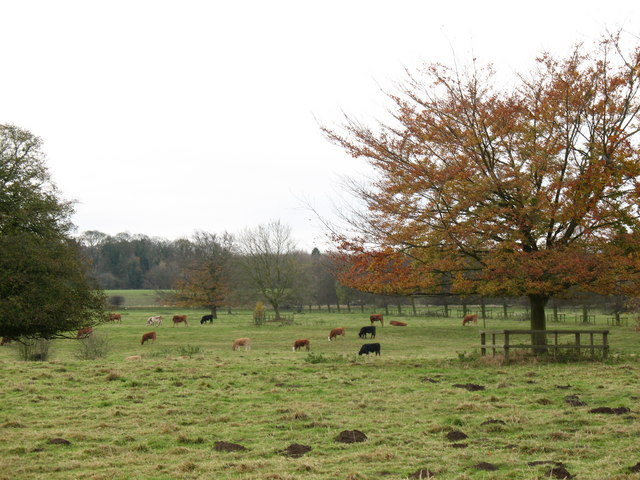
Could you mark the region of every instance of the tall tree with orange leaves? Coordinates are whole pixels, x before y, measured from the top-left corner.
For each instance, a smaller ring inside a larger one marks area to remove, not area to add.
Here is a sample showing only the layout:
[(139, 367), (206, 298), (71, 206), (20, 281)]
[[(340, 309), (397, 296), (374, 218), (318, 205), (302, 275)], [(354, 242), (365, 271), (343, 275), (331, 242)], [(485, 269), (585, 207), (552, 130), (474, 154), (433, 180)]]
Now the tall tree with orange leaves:
[[(543, 54), (536, 61), (536, 69), (506, 85), (497, 81), (492, 67), (452, 68), (435, 63), (409, 77), (398, 94), (390, 94), (392, 120), (370, 127), (348, 116), (341, 128), (324, 128), (327, 137), (354, 157), (366, 159), (375, 170), (375, 182), (354, 186), (354, 192), (367, 207), (348, 218), (356, 233), (335, 237), (344, 267), (340, 276), (341, 283), (375, 292), (513, 295), (529, 297), (532, 330), (546, 330), (545, 306), (550, 298), (574, 287), (597, 292), (637, 291), (640, 269), (640, 152), (638, 140), (640, 105), (640, 46), (623, 51), (620, 35), (610, 35), (589, 49), (578, 44), (565, 59)], [(545, 343), (543, 333), (532, 340), (539, 346)]]

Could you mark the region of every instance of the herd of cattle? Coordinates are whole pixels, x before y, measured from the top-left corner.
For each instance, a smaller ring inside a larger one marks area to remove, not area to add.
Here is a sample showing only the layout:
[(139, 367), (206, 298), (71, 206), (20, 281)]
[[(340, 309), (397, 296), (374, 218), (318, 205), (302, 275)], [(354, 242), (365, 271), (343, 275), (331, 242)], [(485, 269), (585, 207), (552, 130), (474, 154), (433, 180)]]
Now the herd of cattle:
[[(378, 322), (384, 327), (384, 318), (382, 314), (373, 314), (369, 317), (371, 325), (362, 327), (359, 332), (359, 338), (366, 339), (368, 334), (372, 340), (376, 337), (376, 328), (373, 323)], [(380, 343), (364, 343), (357, 354), (360, 355), (372, 353), (376, 355), (380, 355)], [(235, 340), (232, 345), (232, 350), (236, 351), (244, 347), (245, 351), (251, 349), (251, 339), (244, 337)], [(310, 350), (310, 339), (299, 339), (294, 341), (292, 349), (298, 351), (304, 348), (308, 351)], [(346, 330), (343, 326), (331, 330), (328, 337), (329, 341), (335, 340), (338, 336), (346, 336)], [(182, 323), (188, 327), (187, 315), (174, 315), (172, 318), (172, 323), (174, 327)], [(93, 332), (92, 327), (88, 327), (79, 329), (75, 338), (80, 339), (89, 337)], [(156, 342), (156, 331), (150, 331), (142, 335), (141, 342), (142, 346), (148, 341)], [(151, 316), (146, 320), (146, 325), (151, 326), (158, 326), (162, 324), (162, 316)], [(462, 324), (464, 326), (473, 322), (477, 324), (478, 314), (470, 314), (463, 317)], [(108, 320), (112, 322), (121, 322), (122, 318), (121, 314), (113, 313), (108, 315)], [(211, 314), (202, 316), (199, 324), (213, 323), (213, 316)], [(407, 322), (395, 321), (393, 320), (388, 323), (393, 326), (407, 326)], [(1, 337), (0, 346), (7, 344), (11, 342), (11, 338), (7, 337)]]

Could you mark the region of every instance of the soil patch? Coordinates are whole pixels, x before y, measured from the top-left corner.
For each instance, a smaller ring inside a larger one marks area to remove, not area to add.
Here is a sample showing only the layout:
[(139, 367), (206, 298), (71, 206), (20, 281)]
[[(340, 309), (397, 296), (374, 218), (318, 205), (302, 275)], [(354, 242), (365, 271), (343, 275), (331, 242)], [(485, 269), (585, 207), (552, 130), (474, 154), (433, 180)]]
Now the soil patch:
[(563, 390), (567, 390), (571, 388), (571, 385), (569, 384), (565, 385), (556, 385), (555, 388)]
[(483, 425), (487, 425), (496, 424), (503, 425), (507, 424), (504, 421), (496, 419), (490, 419), (480, 424)]
[(367, 436), (363, 432), (356, 430), (346, 430), (341, 432), (335, 440), (336, 442), (345, 443), (354, 443), (363, 442), (367, 440)]
[(485, 390), (485, 386), (483, 386), (475, 384), (467, 383), (469, 384), (454, 384), (453, 387), (465, 389), (469, 391), (476, 391)]
[(615, 414), (618, 415), (628, 413), (630, 412), (630, 409), (626, 407), (610, 408), (612, 407), (600, 407), (589, 410), (589, 413)]
[(468, 435), (461, 431), (452, 431), (447, 433), (446, 438), (450, 441), (455, 442), (469, 438), (468, 437)]
[(65, 439), (61, 438), (53, 438), (48, 441), (49, 444), (62, 445), (71, 445), (71, 442)]
[(493, 464), (485, 462), (481, 462), (473, 466), (474, 469), (484, 471), (494, 471), (499, 470), (497, 466)]
[(434, 478), (435, 474), (429, 470), (427, 469), (420, 469), (410, 475), (409, 476), (410, 479), (427, 479)]
[(426, 377), (422, 377), (421, 380), (422, 382), (433, 383), (438, 383), (438, 380), (432, 379), (434, 378)]
[(527, 463), (528, 466), (549, 465), (548, 464), (555, 466), (553, 467), (564, 467), (564, 465), (562, 462), (552, 461), (532, 461)]
[(575, 477), (569, 473), (562, 465), (558, 467), (554, 467), (545, 473), (546, 477), (558, 479), (572, 479)]
[(298, 444), (290, 444), (282, 453), (286, 456), (296, 458), (300, 457), (312, 450), (313, 449), (309, 446)]
[(565, 402), (570, 405), (575, 407), (582, 406), (586, 406), (587, 404), (579, 399), (578, 395), (570, 395), (565, 397)]
[(630, 467), (629, 471), (632, 473), (640, 472), (640, 462), (638, 463), (632, 467)]
[(454, 443), (450, 445), (453, 448), (467, 448), (468, 446), (468, 444), (464, 443)]
[(233, 452), (234, 451), (243, 451), (247, 448), (242, 445), (234, 443), (222, 441), (216, 441), (214, 445), (214, 450), (219, 451)]

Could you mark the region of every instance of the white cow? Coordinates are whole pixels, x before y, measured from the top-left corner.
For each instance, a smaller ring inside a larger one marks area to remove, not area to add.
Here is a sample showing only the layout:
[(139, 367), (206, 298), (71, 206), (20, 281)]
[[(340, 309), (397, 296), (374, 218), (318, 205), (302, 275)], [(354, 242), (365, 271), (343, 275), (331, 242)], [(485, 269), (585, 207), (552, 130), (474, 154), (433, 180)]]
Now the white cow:
[(162, 321), (162, 317), (160, 316), (151, 316), (153, 317), (149, 317), (146, 323), (148, 325), (161, 325)]

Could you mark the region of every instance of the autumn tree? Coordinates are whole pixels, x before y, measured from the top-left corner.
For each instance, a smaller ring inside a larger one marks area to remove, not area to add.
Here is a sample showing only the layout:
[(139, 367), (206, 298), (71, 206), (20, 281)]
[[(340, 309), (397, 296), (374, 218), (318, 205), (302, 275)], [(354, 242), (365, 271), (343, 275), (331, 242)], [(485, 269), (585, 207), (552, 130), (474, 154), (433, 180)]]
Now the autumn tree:
[(246, 230), (241, 234), (239, 241), (239, 248), (243, 265), (247, 275), (261, 294), (269, 303), (273, 309), (276, 321), (281, 318), (280, 311), (284, 302), (289, 299), (300, 269), (296, 247), (291, 235), (291, 228), (278, 221), (272, 221), (270, 223)]
[(213, 318), (217, 318), (217, 309), (227, 303), (230, 290), (230, 275), (231, 261), (233, 257), (233, 237), (227, 233), (220, 235), (204, 232), (197, 232), (189, 242), (190, 248), (183, 251), (184, 265), (181, 276), (176, 280), (174, 287), (176, 291), (171, 294), (171, 303), (181, 306), (202, 307), (209, 309)]
[(41, 140), (27, 131), (11, 125), (0, 125), (0, 335), (25, 342), (35, 339), (74, 337), (79, 328), (95, 325), (103, 319), (104, 295), (88, 281), (86, 264), (75, 241), (70, 236), (73, 226), (70, 220), (73, 209), (72, 204), (62, 200), (47, 171)]
[[(326, 136), (354, 157), (366, 159), (375, 171), (375, 180), (367, 185), (355, 185), (354, 191), (367, 207), (348, 218), (356, 233), (336, 236), (343, 261), (342, 283), (379, 292), (477, 294), (489, 296), (526, 296), (530, 301), (532, 330), (546, 329), (545, 306), (550, 298), (573, 288), (603, 293), (637, 290), (640, 242), (639, 205), (640, 185), (639, 124), (640, 48), (623, 49), (619, 34), (605, 37), (591, 48), (578, 44), (565, 59), (542, 53), (532, 71), (507, 83), (498, 80), (492, 67), (453, 68), (438, 64), (429, 65), (409, 76), (397, 93), (389, 94), (391, 118), (372, 128), (348, 116), (341, 128), (325, 129)], [(543, 333), (532, 340), (539, 346), (545, 343)]]

